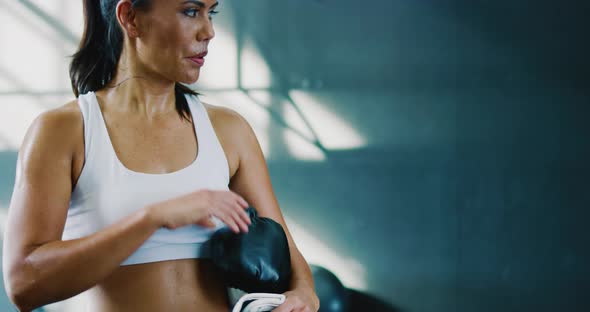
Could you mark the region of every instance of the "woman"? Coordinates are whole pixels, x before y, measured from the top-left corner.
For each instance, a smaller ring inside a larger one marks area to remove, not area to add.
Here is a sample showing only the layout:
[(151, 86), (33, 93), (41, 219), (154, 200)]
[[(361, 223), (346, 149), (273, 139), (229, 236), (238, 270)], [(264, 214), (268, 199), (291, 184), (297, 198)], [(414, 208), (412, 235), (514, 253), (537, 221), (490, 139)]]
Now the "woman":
[(317, 311), (319, 307), (309, 267), (292, 240), (273, 192), (264, 158), (253, 131), (245, 120), (234, 111), (201, 103), (193, 92), (178, 83), (194, 83), (198, 78), (210, 40), (214, 37), (211, 18), (217, 5), (215, 0), (186, 1), (176, 0), (86, 0), (85, 4), (86, 24), (79, 51), (74, 56), (70, 69), (73, 89), (78, 99), (40, 115), (29, 128), (19, 153), (15, 186), (9, 211), (4, 247), (3, 268), (8, 295), (22, 312), (87, 291), (91, 311), (229, 311), (227, 292), (206, 256), (206, 241), (217, 228), (227, 226), (237, 233), (247, 231), (250, 221), (244, 209), (251, 205), (256, 207), (260, 216), (272, 218), (284, 227), (291, 250), (293, 276), (286, 302), (274, 311)]

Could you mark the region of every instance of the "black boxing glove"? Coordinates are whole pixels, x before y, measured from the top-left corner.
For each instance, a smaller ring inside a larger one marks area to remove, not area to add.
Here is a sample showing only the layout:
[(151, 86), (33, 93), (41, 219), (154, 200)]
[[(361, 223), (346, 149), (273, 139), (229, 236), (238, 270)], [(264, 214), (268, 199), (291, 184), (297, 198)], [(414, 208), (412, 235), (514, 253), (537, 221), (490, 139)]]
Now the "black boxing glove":
[(291, 261), (287, 237), (281, 225), (270, 218), (258, 217), (255, 207), (248, 207), (247, 211), (251, 220), (247, 233), (235, 233), (228, 228), (223, 228), (215, 232), (208, 243), (210, 250), (211, 259), (220, 272), (225, 283), (229, 287), (240, 289), (249, 293), (261, 292), (270, 293), (282, 293), (288, 290), (291, 277)]

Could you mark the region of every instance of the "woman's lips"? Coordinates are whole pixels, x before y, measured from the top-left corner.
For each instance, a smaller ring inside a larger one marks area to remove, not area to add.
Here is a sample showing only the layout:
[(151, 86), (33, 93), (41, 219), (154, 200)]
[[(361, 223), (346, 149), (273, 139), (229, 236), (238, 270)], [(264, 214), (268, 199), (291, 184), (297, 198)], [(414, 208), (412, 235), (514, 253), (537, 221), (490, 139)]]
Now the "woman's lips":
[(189, 61), (190, 60), (199, 65), (199, 66), (203, 66), (205, 61), (204, 58), (205, 57), (189, 57)]

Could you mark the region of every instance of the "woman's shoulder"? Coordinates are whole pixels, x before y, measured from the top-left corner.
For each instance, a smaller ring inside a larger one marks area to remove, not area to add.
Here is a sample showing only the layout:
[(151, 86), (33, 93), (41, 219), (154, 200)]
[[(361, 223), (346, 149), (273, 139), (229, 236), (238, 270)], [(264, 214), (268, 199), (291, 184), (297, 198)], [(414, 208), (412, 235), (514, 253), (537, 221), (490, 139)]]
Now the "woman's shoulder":
[(203, 105), (206, 109), (210, 119), (216, 131), (218, 130), (228, 134), (239, 135), (240, 130), (243, 130), (245, 126), (249, 126), (247, 120), (240, 114), (236, 111), (230, 108), (223, 106), (214, 105), (202, 102)]
[(73, 151), (77, 144), (82, 139), (83, 131), (83, 119), (79, 108), (77, 104), (77, 100), (72, 100), (61, 106), (43, 112), (35, 118), (29, 127), (23, 141), (23, 148), (29, 145), (52, 146), (56, 149), (62, 149), (65, 151)]
[(223, 106), (219, 106), (203, 103), (203, 105), (206, 109), (217, 136), (225, 152), (229, 162), (232, 177), (238, 168), (239, 160), (246, 155), (252, 150), (256, 148), (257, 144), (254, 133), (247, 120), (238, 112), (230, 108)]
[(41, 128), (42, 130), (51, 134), (70, 134), (77, 129), (81, 129), (83, 125), (83, 118), (76, 98), (58, 107), (48, 110), (38, 115), (33, 122), (31, 127)]

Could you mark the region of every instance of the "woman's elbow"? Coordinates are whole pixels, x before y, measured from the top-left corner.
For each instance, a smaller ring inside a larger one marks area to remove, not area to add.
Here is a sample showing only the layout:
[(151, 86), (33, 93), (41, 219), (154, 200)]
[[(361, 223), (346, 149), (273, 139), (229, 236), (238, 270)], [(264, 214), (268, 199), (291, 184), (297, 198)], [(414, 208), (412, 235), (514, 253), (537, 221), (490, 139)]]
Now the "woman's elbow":
[(18, 264), (5, 265), (3, 269), (4, 282), (7, 295), (11, 302), (17, 307), (19, 311), (30, 311), (37, 307), (35, 303), (35, 297), (39, 287), (36, 282), (34, 277), (31, 273), (31, 267), (24, 261)]

